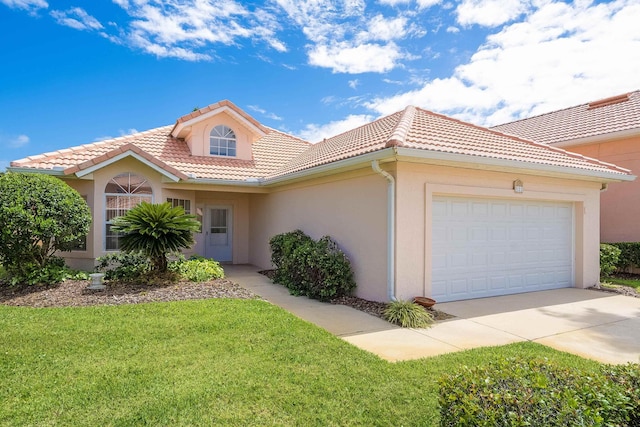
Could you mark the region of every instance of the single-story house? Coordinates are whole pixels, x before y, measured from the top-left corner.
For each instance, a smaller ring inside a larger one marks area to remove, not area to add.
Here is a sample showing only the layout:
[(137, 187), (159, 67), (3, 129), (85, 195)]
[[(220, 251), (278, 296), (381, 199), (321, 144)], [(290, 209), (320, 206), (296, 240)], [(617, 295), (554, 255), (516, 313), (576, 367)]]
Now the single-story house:
[[(587, 103), (494, 127), (493, 129), (552, 146), (562, 148), (626, 168), (636, 175), (640, 172), (640, 90)], [(632, 182), (611, 183), (601, 194), (601, 211), (600, 234), (601, 242), (640, 242), (640, 227), (637, 222), (640, 217), (640, 180)]]
[(425, 295), (441, 302), (565, 287), (586, 288), (599, 282), (599, 248), (600, 194), (609, 184), (635, 179), (630, 171), (601, 161), (463, 122), (413, 106), (314, 144), (265, 126), (229, 101), (222, 101), (178, 118), (175, 124), (131, 135), (12, 161), (10, 170), (45, 173), (58, 176), (85, 197), (95, 219), (85, 245), (65, 255), (70, 265), (90, 268), (98, 256), (118, 249), (118, 235), (111, 231), (111, 221), (143, 200), (172, 203), (197, 216), (202, 225), (192, 252), (224, 262), (270, 268), (269, 238), (279, 233), (300, 229), (315, 238), (330, 234), (351, 259), (357, 283), (356, 296), (377, 301)]

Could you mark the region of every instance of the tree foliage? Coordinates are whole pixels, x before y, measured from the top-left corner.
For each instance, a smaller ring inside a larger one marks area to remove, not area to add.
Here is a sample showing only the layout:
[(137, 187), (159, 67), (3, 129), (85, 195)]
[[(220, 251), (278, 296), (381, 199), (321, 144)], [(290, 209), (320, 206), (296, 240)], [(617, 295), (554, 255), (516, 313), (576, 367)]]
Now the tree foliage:
[(53, 256), (56, 251), (70, 251), (80, 239), (87, 235), (91, 221), (91, 213), (86, 203), (77, 192), (59, 179), (47, 175), (23, 173), (6, 173), (0, 177), (0, 260), (10, 276), (21, 277), (33, 276), (34, 270), (45, 269), (49, 264), (60, 262)]
[(193, 233), (199, 229), (199, 224), (195, 219), (195, 215), (185, 214), (183, 207), (171, 207), (170, 203), (156, 204), (142, 202), (123, 216), (114, 219), (112, 230), (124, 233), (120, 238), (120, 249), (125, 252), (141, 252), (150, 259), (154, 269), (159, 272), (166, 272), (168, 264), (167, 256), (184, 248), (190, 247), (193, 242)]

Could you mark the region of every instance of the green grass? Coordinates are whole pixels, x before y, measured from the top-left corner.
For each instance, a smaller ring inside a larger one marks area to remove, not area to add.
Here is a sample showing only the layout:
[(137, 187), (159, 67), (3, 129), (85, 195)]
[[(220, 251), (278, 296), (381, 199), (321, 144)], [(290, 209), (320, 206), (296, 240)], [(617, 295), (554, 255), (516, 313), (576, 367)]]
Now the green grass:
[(597, 363), (531, 343), (473, 350), (437, 357), (393, 364), (382, 360), (270, 304), (256, 300), (227, 300), (222, 299), (105, 307), (40, 309), (0, 306), (0, 425), (75, 426), (199, 425), (264, 426), (395, 425), (436, 425), (438, 421), (437, 380), (442, 373), (455, 371), (459, 365), (480, 365), (500, 356), (547, 357), (562, 365), (593, 368)]
[(622, 285), (632, 287), (638, 290), (640, 290), (640, 280), (634, 279), (623, 278), (611, 277), (607, 277), (603, 279), (603, 283), (606, 287), (607, 282), (608, 283), (615, 285)]

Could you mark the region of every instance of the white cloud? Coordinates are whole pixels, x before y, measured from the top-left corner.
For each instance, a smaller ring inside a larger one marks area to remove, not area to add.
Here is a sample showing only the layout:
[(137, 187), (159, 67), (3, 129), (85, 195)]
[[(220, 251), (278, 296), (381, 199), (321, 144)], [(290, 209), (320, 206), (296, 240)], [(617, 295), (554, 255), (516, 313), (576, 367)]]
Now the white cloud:
[(523, 21), (506, 26), (489, 37), (468, 62), (457, 67), (451, 76), (432, 80), (415, 90), (389, 97), (378, 97), (365, 105), (382, 115), (397, 111), (409, 104), (417, 105), (480, 124), (493, 125), (578, 104), (640, 88), (640, 54), (640, 27), (636, 21), (640, 13), (640, 5), (634, 0), (619, 0), (608, 3), (594, 4), (585, 1), (570, 4), (545, 1)]
[(460, 29), (458, 27), (452, 26), (450, 26), (446, 28), (446, 32), (455, 34), (460, 32)]
[(271, 113), (257, 105), (250, 105), (246, 106), (251, 110), (261, 114), (270, 119), (277, 121), (282, 121), (283, 119), (282, 117), (275, 114), (276, 113)]
[(58, 23), (78, 30), (100, 30), (104, 28), (100, 22), (95, 18), (86, 13), (86, 11), (81, 8), (77, 7), (65, 11), (53, 10), (50, 14)]
[(527, 11), (528, 7), (528, 1), (516, 0), (463, 0), (458, 6), (456, 10), (458, 23), (464, 26), (476, 24), (489, 27), (494, 27), (505, 23), (514, 19)]
[(9, 147), (13, 148), (17, 148), (22, 147), (26, 145), (30, 142), (30, 138), (26, 135), (22, 134), (15, 137), (9, 139), (8, 142)]
[(358, 39), (362, 41), (376, 40), (385, 41), (391, 41), (395, 39), (400, 39), (406, 37), (408, 31), (406, 30), (407, 18), (401, 16), (396, 18), (388, 19), (381, 15), (376, 15), (367, 22), (367, 30), (363, 31), (358, 34)]
[(227, 45), (237, 44), (242, 40), (260, 40), (276, 51), (284, 53), (287, 49), (286, 44), (277, 38), (276, 32), (281, 26), (273, 14), (261, 9), (250, 11), (239, 2), (232, 0), (191, 0), (176, 2), (159, 2), (151, 0), (114, 0), (132, 19), (124, 31), (126, 39), (134, 46), (159, 57), (172, 57), (190, 61), (210, 60), (214, 56), (209, 52), (216, 44)]
[(306, 128), (297, 133), (299, 137), (307, 141), (314, 143), (322, 141), (323, 139), (338, 135), (344, 132), (358, 127), (373, 121), (373, 116), (369, 115), (350, 115), (344, 119), (336, 121), (333, 121), (324, 125), (312, 124), (307, 125)]
[(316, 45), (309, 53), (309, 64), (317, 66), (331, 68), (334, 73), (342, 73), (355, 74), (369, 72), (383, 73), (391, 70), (396, 67), (397, 63), (403, 56), (398, 46), (394, 43), (389, 43), (385, 45), (381, 45), (368, 43), (366, 44), (352, 45), (347, 42), (341, 42), (330, 45)]
[(353, 89), (355, 89), (357, 88), (359, 84), (359, 80), (357, 79), (353, 79), (355, 80), (349, 80), (348, 83), (349, 87)]
[(48, 3), (43, 0), (0, 0), (0, 3), (4, 4), (9, 7), (12, 8), (25, 10), (30, 12), (34, 12), (40, 9), (48, 8)]

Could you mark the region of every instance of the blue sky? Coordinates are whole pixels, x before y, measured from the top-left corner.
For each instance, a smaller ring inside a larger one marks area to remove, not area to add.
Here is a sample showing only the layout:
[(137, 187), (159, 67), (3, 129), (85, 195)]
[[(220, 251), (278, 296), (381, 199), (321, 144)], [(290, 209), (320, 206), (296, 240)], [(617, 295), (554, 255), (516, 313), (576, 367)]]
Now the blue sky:
[(314, 142), (393, 112), (411, 104), (482, 125), (493, 125), (630, 91), (640, 89), (640, 2), (633, 0), (559, 2), (550, 0), (374, 0), (277, 0), (255, 1), (215, 0), (116, 0), (110, 1), (0, 0), (0, 148), (0, 171), (12, 160), (174, 123), (180, 115), (227, 98), (266, 125)]

